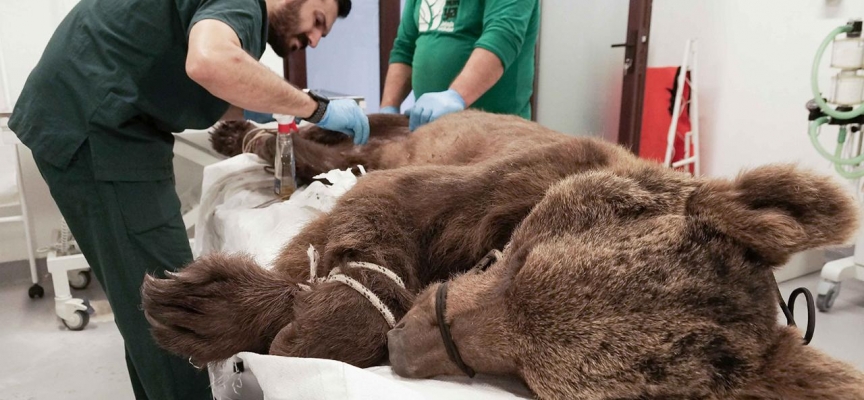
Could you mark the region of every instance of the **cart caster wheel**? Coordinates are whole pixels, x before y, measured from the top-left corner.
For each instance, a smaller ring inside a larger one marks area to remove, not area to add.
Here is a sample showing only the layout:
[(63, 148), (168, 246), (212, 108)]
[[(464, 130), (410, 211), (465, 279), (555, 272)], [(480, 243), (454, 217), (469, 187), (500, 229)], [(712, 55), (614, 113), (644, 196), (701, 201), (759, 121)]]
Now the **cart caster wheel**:
[(69, 330), (74, 331), (80, 331), (84, 329), (89, 322), (89, 315), (87, 312), (80, 310), (76, 310), (73, 315), (73, 317), (68, 320), (64, 319), (63, 323)]
[(44, 290), (39, 284), (35, 284), (29, 288), (28, 293), (29, 298), (33, 299), (38, 298), (43, 298), (44, 296)]
[(74, 273), (69, 273), (69, 283), (71, 288), (78, 290), (82, 290), (87, 288), (91, 282), (92, 278), (91, 271), (78, 271)]
[(840, 290), (840, 283), (837, 283), (823, 280), (820, 284), (819, 292), (816, 303), (819, 310), (823, 312), (826, 312), (830, 310), (839, 294)]

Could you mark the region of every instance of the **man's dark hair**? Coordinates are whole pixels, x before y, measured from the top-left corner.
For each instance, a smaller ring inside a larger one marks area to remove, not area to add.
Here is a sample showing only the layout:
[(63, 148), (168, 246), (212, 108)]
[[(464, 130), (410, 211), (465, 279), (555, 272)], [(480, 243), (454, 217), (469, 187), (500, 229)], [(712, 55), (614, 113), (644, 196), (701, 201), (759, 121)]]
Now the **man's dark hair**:
[(338, 17), (344, 18), (348, 16), (351, 10), (352, 6), (351, 0), (335, 0), (337, 1), (338, 11)]

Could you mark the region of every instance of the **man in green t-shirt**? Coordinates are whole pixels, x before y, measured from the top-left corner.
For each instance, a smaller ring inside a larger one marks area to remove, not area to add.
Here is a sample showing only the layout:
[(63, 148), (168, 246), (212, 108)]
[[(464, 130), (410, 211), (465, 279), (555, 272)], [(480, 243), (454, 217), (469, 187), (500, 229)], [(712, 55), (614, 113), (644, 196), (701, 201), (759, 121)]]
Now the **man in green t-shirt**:
[(125, 344), (126, 361), (136, 399), (212, 399), (207, 372), (196, 371), (189, 361), (166, 353), (156, 345), (141, 307), (140, 287), (146, 273), (161, 275), (190, 263), (192, 256), (174, 185), (172, 133), (191, 128), (206, 129), (227, 114), (235, 118), (244, 110), (293, 115), (353, 137), (356, 144), (363, 144), (369, 136), (368, 119), (352, 100), (330, 102), (302, 92), (258, 62), (268, 42), (280, 56), (307, 46), (315, 47), (338, 19), (349, 14), (352, 0), (82, 0), (60, 24), (23, 88), (8, 125), (33, 152), (35, 161), (81, 250), (106, 293)]
[(457, 0), (406, 0), (398, 33), (391, 55), (381, 105), (382, 113), (398, 113), (398, 108), (413, 88), (417, 100), (410, 111), (410, 126), (412, 130), (443, 115), (470, 107), (496, 113), (512, 114), (531, 119), (530, 100), (533, 90), (535, 45), (539, 29), (539, 0), (491, 0), (479, 1)]

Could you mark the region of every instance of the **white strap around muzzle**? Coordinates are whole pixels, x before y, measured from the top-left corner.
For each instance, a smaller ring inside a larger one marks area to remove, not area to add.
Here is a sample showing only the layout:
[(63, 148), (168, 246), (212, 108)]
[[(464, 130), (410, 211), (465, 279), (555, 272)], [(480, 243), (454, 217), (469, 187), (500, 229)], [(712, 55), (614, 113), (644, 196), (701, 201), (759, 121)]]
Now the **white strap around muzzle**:
[[(310, 278), (307, 282), (311, 285), (334, 281), (341, 283), (353, 289), (365, 297), (383, 316), (392, 329), (396, 324), (394, 315), (378, 296), (368, 288), (360, 282), (342, 273), (340, 268), (335, 268), (325, 277), (317, 277), (317, 268), (319, 260), (319, 254), (314, 246), (310, 245), (307, 252), (310, 262)], [(380, 273), (393, 281), (403, 289), (405, 289), (405, 285), (403, 280), (391, 270), (375, 264), (366, 262), (350, 262), (345, 265), (349, 268), (361, 268)], [(303, 284), (298, 284), (301, 290), (307, 291), (311, 290), (311, 286)]]

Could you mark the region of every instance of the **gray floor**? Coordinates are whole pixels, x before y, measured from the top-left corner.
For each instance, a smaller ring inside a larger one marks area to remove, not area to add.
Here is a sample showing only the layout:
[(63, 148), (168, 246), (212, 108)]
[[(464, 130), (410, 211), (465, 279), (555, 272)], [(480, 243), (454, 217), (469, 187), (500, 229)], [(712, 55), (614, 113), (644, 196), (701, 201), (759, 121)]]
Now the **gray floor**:
[[(40, 300), (30, 300), (26, 294), (30, 283), (24, 274), (15, 277), (5, 276), (0, 281), (0, 349), (3, 361), (0, 365), (0, 398), (7, 400), (102, 400), (133, 399), (125, 366), (122, 341), (104, 300), (104, 295), (96, 282), (86, 290), (76, 292), (72, 295), (89, 298), (97, 312), (85, 330), (80, 332), (67, 331), (55, 316), (51, 286), (46, 284), (46, 297)], [(864, 370), (864, 282), (848, 281), (843, 284), (840, 295), (830, 313), (819, 313), (813, 345), (840, 359), (847, 361)], [(786, 298), (795, 287), (804, 286), (815, 292), (819, 277), (814, 274), (781, 284), (781, 291)], [(15, 266), (26, 272), (26, 267)]]
[[(0, 399), (7, 400), (110, 400), (134, 399), (124, 360), (123, 342), (115, 324), (103, 292), (95, 280), (85, 291), (72, 291), (75, 297), (89, 299), (96, 312), (85, 330), (76, 332), (68, 331), (56, 316), (54, 309), (53, 292), (50, 282), (50, 276), (42, 279), (45, 295), (42, 299), (30, 300), (26, 294), (31, 284), (28, 277), (12, 276), (6, 271), (0, 284), (0, 351), (4, 360), (0, 365)], [(27, 272), (26, 264), (22, 267), (1, 266)]]

